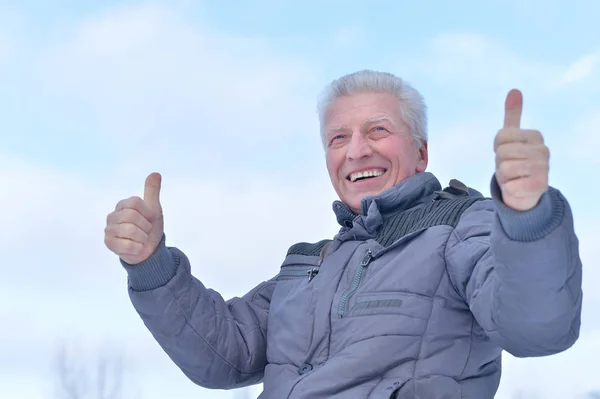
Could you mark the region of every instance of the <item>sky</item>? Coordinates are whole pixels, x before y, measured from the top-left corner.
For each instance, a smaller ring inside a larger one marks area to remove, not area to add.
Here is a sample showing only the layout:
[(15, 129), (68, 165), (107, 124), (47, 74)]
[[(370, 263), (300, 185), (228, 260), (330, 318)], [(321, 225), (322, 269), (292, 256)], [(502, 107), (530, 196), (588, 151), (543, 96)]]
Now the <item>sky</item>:
[(327, 175), (318, 129), (316, 100), (323, 87), (338, 76), (364, 68), (393, 72), (421, 91), (428, 105), (430, 162), (428, 168), (444, 184), (454, 177), (489, 196), (489, 182), (494, 170), (493, 138), (502, 123), (504, 98), (511, 88), (524, 92), (523, 128), (540, 129), (551, 152), (550, 183), (568, 198), (574, 213), (584, 271), (584, 307), (580, 340), (569, 350), (552, 357), (518, 360), (505, 353), (502, 382), (497, 398), (583, 398), (584, 393), (600, 387), (600, 275), (595, 248), (600, 237), (597, 182), (600, 115), (600, 3), (595, 1), (529, 0), (430, 2), (393, 2), (255, 0), (243, 3), (208, 1), (0, 1), (0, 183), (2, 277), (0, 285), (0, 398), (46, 399), (55, 397), (57, 350), (66, 343), (72, 361), (92, 372), (99, 358), (107, 358), (110, 366), (122, 361), (124, 398), (256, 398), (261, 386), (235, 392), (205, 390), (188, 381), (153, 340), (128, 300), (125, 271), (103, 242), (106, 217), (120, 199), (143, 194), (144, 178), (154, 170), (163, 174), (162, 196), (167, 244), (181, 249), (190, 257), (194, 275), (227, 298), (240, 295), (276, 273), (288, 247), (297, 241), (315, 241), (335, 235), (338, 228), (330, 205), (336, 198)]

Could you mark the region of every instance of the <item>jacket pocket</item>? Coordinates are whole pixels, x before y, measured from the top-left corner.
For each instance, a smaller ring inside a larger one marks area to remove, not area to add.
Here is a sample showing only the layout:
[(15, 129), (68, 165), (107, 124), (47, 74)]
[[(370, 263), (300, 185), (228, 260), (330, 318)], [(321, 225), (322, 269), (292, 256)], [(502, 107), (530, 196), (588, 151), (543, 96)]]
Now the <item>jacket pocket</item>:
[(270, 363), (285, 364), (295, 364), (302, 361), (302, 357), (307, 350), (310, 343), (312, 331), (312, 322), (313, 313), (311, 309), (311, 301), (314, 295), (313, 290), (314, 285), (312, 281), (318, 274), (318, 268), (312, 258), (304, 259), (294, 259), (287, 258), (278, 275), (273, 278), (276, 282), (269, 309), (267, 329), (267, 358)]
[(395, 399), (398, 391), (404, 387), (407, 383), (407, 379), (398, 377), (399, 378), (385, 378), (380, 381), (373, 390), (370, 394), (367, 399)]
[[(459, 383), (454, 379), (450, 377), (441, 375), (431, 375), (423, 377), (405, 380), (397, 378), (385, 378), (377, 385), (368, 398), (369, 399), (462, 399), (462, 391)], [(488, 399), (483, 397), (480, 399)]]
[(428, 319), (432, 308), (433, 298), (423, 295), (407, 292), (401, 292), (397, 291), (389, 292), (381, 291), (383, 292), (367, 292), (356, 294), (348, 316), (361, 316), (372, 315), (395, 314), (426, 320)]
[(365, 346), (367, 351), (375, 347), (383, 351), (377, 364), (394, 364), (403, 359), (408, 361), (418, 358), (421, 339), (426, 330), (428, 321), (433, 307), (433, 299), (428, 297), (406, 292), (369, 291), (357, 293), (352, 298), (348, 306), (348, 314), (342, 319), (336, 319), (332, 325), (332, 343), (331, 350), (332, 356), (342, 351), (347, 351), (352, 345)]

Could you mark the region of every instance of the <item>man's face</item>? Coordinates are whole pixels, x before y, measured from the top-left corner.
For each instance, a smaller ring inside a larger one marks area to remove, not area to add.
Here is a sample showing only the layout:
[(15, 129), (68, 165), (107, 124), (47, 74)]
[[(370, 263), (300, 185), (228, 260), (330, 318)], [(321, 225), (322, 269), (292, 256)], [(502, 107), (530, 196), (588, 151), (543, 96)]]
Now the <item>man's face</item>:
[(336, 99), (332, 103), (325, 117), (324, 126), (326, 138), (326, 162), (330, 178), (339, 198), (357, 214), (361, 212), (361, 202), (365, 197), (379, 194), (418, 172), (423, 172), (427, 165), (427, 144), (418, 149), (412, 138), (408, 126), (401, 120), (400, 103), (394, 95), (385, 93), (361, 93)]

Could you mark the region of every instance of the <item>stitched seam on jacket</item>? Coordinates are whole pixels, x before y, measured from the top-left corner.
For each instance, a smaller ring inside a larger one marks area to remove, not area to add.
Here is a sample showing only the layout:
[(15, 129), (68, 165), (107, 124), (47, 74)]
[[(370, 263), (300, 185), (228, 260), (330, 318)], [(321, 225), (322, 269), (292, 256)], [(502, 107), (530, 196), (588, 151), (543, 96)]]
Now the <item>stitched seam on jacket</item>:
[(472, 315), (471, 318), (471, 326), (469, 336), (469, 349), (467, 357), (465, 361), (465, 364), (460, 374), (459, 375), (459, 379), (463, 379), (464, 378), (464, 374), (465, 372), (470, 359), (473, 346), (473, 339), (474, 319)]
[[(450, 283), (453, 288), (457, 293), (469, 307), (469, 302), (466, 297), (463, 296), (451, 277), (451, 273), (448, 269), (448, 263), (446, 257), (448, 250), (448, 245), (451, 238), (456, 238), (456, 243), (450, 247), (450, 251), (456, 248), (460, 245), (466, 245), (470, 243), (464, 237), (459, 234), (456, 228), (459, 225), (463, 215), (474, 205), (480, 201), (476, 201), (471, 204), (465, 208), (461, 214), (457, 223), (453, 228), (446, 240), (443, 249), (443, 254), (444, 266), (449, 278)], [(488, 250), (491, 250), (491, 246), (488, 244)], [(476, 265), (474, 265), (473, 272), (475, 269)]]
[[(448, 269), (448, 264), (445, 256), (447, 247), (451, 237), (456, 236), (458, 240), (459, 235), (454, 228), (452, 229), (446, 240), (443, 247), (443, 255), (445, 273), (447, 274), (450, 284), (460, 298), (462, 298), (466, 305), (468, 306), (468, 302), (462, 296), (455, 285)], [(467, 357), (465, 361), (464, 367), (459, 375), (459, 379), (462, 379), (466, 370), (471, 354), (473, 343), (474, 316), (471, 313), (471, 325), (469, 337), (469, 349)], [(459, 241), (457, 242), (463, 242)]]
[[(483, 278), (484, 282), (489, 282), (487, 281), (495, 280), (496, 274), (494, 268), (491, 268), (484, 279)], [(482, 255), (477, 261), (478, 262), (488, 253), (492, 253), (489, 258), (493, 260), (493, 253), (491, 245), (488, 245)], [(468, 246), (471, 245), (471, 241), (461, 241), (455, 244), (452, 248), (456, 248), (460, 245)], [(498, 297), (497, 295), (493, 295), (491, 300), (493, 301), (490, 305), (489, 309), (493, 313), (495, 306), (495, 302)], [(490, 329), (486, 329), (482, 326), (481, 326), (486, 334), (489, 333), (493, 333), (498, 331), (498, 328)], [(470, 311), (470, 302), (459, 293), (469, 308)], [(469, 277), (469, 281), (467, 281), (467, 286), (472, 276), (473, 272), (478, 265), (474, 265), (473, 271), (471, 273)], [(454, 285), (451, 279), (451, 283), (454, 288), (457, 289)], [(475, 316), (471, 313), (473, 317)], [(483, 283), (482, 286), (485, 284)]]
[[(421, 354), (423, 343), (425, 339), (425, 336), (428, 331), (429, 327), (433, 314), (434, 307), (435, 305), (435, 301), (432, 301), (432, 305), (428, 320), (421, 338), (421, 341), (419, 346), (419, 350), (417, 355), (417, 359), (415, 361), (415, 365), (413, 370), (413, 374), (412, 378), (415, 378), (417, 368), (419, 365), (420, 360), (422, 360), (422, 354)], [(434, 292), (434, 296), (437, 296), (439, 290), (443, 279), (444, 273), (442, 273), (439, 280), (435, 291)]]
[(450, 248), (455, 248), (458, 243), (463, 242), (459, 239), (459, 235), (454, 227), (446, 239), (443, 248), (443, 257), (445, 273), (447, 272), (450, 284), (458, 295), (468, 305), (467, 299), (463, 297), (460, 291), (456, 286), (452, 278), (448, 268), (448, 263), (446, 257), (447, 249), (449, 241), (452, 237), (456, 237), (457, 243)]
[[(185, 318), (186, 324), (207, 347), (211, 349), (213, 353), (225, 363), (238, 373), (246, 375), (252, 375), (257, 373), (255, 372), (244, 372), (240, 370), (218, 352), (191, 324), (186, 314), (181, 307), (177, 299), (172, 290), (168, 287), (168, 291), (181, 314)], [(206, 298), (203, 294), (200, 296)]]
[[(338, 278), (336, 273), (335, 277), (338, 279), (335, 289), (336, 294), (340, 288), (341, 283), (345, 273), (351, 260), (360, 246), (360, 244), (354, 248), (349, 256), (346, 261), (345, 264), (337, 273), (340, 273)], [(328, 334), (327, 345), (326, 350), (327, 348), (327, 353), (325, 358), (326, 362), (330, 357), (331, 352), (332, 330), (333, 332), (332, 323), (332, 318), (335, 312), (330, 312), (330, 315), (328, 319)], [(335, 299), (335, 293), (334, 296)]]
[(257, 288), (253, 294), (251, 299), (250, 302), (254, 303), (258, 294), (264, 290), (265, 288), (276, 284), (276, 281), (272, 280), (268, 280), (270, 281), (265, 282), (259, 287), (257, 287)]

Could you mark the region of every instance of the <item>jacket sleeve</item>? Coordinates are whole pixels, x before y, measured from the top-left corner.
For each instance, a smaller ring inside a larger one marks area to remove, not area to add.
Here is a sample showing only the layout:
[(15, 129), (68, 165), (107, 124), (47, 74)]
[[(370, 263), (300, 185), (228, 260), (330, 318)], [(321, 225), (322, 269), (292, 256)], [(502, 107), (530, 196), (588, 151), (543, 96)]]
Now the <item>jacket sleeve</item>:
[(191, 274), (189, 261), (183, 252), (173, 247), (166, 247), (164, 238), (151, 258), (137, 265), (129, 265), (120, 260), (128, 273), (129, 295), (133, 305), (152, 335), (172, 360), (188, 378), (200, 386), (213, 389), (230, 389), (259, 383), (262, 379), (266, 362), (266, 330), (271, 295), (275, 284), (273, 280), (263, 282), (242, 297), (225, 301), (220, 294), (207, 288)]
[(579, 336), (582, 301), (582, 266), (579, 255), (578, 240), (574, 231), (573, 218), (569, 204), (562, 194), (552, 187), (544, 194), (536, 207), (526, 212), (515, 211), (505, 206), (502, 202), (500, 190), (494, 178), (492, 184), (492, 199), (478, 201), (465, 211), (447, 243), (445, 256), (449, 274), (454, 286), (468, 305), (476, 320), (493, 342), (516, 357), (530, 357), (551, 355), (568, 349), (575, 343)]

